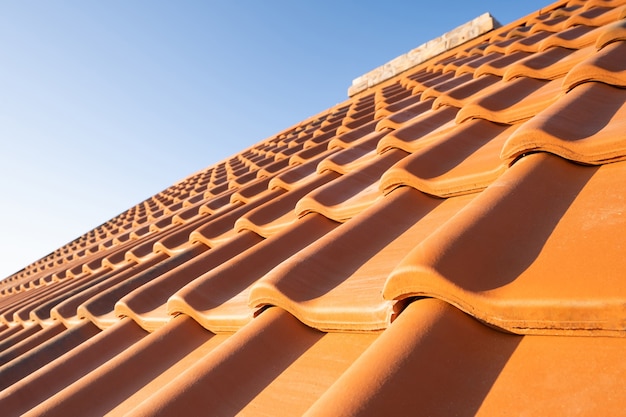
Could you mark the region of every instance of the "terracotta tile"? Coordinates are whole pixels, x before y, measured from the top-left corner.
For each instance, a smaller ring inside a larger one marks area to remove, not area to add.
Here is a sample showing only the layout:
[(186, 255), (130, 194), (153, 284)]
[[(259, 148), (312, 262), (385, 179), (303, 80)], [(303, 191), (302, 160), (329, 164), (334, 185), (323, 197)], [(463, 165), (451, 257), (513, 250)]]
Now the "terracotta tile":
[[(617, 163), (594, 167), (579, 166), (549, 154), (532, 154), (520, 160), (479, 196), (462, 212), (429, 239), (423, 242), (401, 263), (388, 280), (384, 292), (385, 299), (395, 299), (421, 295), (430, 295), (447, 300), (491, 325), (518, 333), (582, 334), (623, 334), (622, 313), (625, 289), (619, 274), (623, 258), (619, 255), (622, 230), (626, 225), (622, 213), (626, 208), (621, 191), (626, 164)], [(503, 239), (503, 233), (516, 239)]]
[(364, 136), (349, 145), (351, 146), (340, 150), (336, 153), (320, 161), (317, 167), (317, 172), (322, 173), (326, 171), (333, 171), (342, 175), (359, 169), (364, 166), (376, 157), (376, 148), (378, 143), (390, 130), (374, 132)]
[(620, 415), (626, 402), (622, 393), (625, 289), (621, 279), (624, 157), (622, 115), (626, 0), (561, 0), (517, 21), (450, 50), (178, 182), (65, 245), (0, 282), (0, 391), (0, 410), (7, 415), (182, 414), (316, 415), (404, 415), (409, 409), (427, 415), (535, 415)]
[(118, 354), (147, 334), (130, 320), (125, 320), (105, 332), (95, 335), (85, 342), (10, 386), (0, 393), (0, 408), (8, 415), (21, 415), (47, 398), (53, 395)]
[[(9, 346), (4, 346), (3, 350), (0, 354), (0, 367), (14, 359), (23, 355), (50, 339), (67, 329), (62, 323), (56, 323), (56, 324), (47, 328), (38, 331), (29, 337), (23, 338), (20, 343), (10, 342)], [(4, 345), (8, 343), (11, 338), (2, 338), (2, 344)], [(34, 328), (38, 326), (31, 326)]]
[(19, 343), (28, 338), (36, 334), (42, 330), (41, 326), (37, 324), (31, 324), (27, 326), (15, 326), (16, 331), (12, 334), (6, 335), (0, 339), (0, 354), (4, 351), (10, 348), (14, 345)]
[(2, 358), (10, 359), (0, 367), (0, 398), (4, 398), (4, 394), (2, 391), (66, 353), (95, 335), (101, 330), (88, 321), (70, 329), (66, 330), (15, 358), (11, 358), (12, 351), (6, 351)]
[(328, 149), (314, 158), (312, 158), (303, 163), (294, 164), (290, 169), (276, 176), (269, 181), (268, 189), (281, 189), (287, 191), (300, 187), (310, 180), (311, 175), (315, 174), (318, 164), (323, 160), (339, 151), (341, 149), (336, 148), (332, 149)]
[(255, 208), (276, 198), (285, 192), (283, 189), (276, 189), (272, 190), (268, 190), (260, 197), (246, 204), (240, 206), (221, 215), (214, 220), (207, 223), (199, 227), (190, 233), (189, 238), (189, 243), (200, 242), (210, 247), (214, 247), (232, 238), (235, 233), (233, 227), (236, 220), (244, 214)]
[(470, 193), (482, 190), (504, 172), (508, 165), (499, 158), (499, 153), (505, 141), (517, 127), (497, 124), (479, 119), (475, 119), (464, 123), (449, 133), (440, 136), (436, 142), (419, 150), (396, 164), (385, 173), (381, 180), (381, 189), (387, 192), (400, 186), (410, 186), (426, 193), (441, 197)]
[(524, 37), (528, 36), (529, 33), (532, 28), (532, 26), (518, 26), (513, 28), (509, 31), (504, 34), (504, 39), (509, 39), (515, 37)]
[(346, 123), (357, 121), (372, 115), (374, 111), (374, 101), (363, 108), (353, 112), (350, 112), (346, 117), (342, 119), (342, 126), (346, 126)]
[(621, 18), (622, 9), (618, 8), (598, 7), (593, 7), (572, 16), (566, 21), (566, 26), (583, 25), (594, 26), (598, 27), (615, 21), (616, 20)]
[(583, 10), (585, 10), (594, 7), (616, 7), (623, 6), (626, 2), (626, 1), (622, 0), (587, 0), (585, 1), (581, 1), (583, 4)]
[(450, 106), (460, 108), (467, 102), (470, 101), (475, 94), (482, 92), (502, 79), (498, 76), (486, 74), (475, 78), (474, 79), (456, 87), (439, 95), (433, 103), (432, 108), (437, 109), (443, 106)]
[(30, 313), (41, 304), (49, 302), (63, 296), (65, 290), (70, 290), (90, 280), (88, 276), (82, 276), (78, 278), (67, 279), (57, 285), (47, 286), (36, 290), (26, 291), (19, 297), (15, 297), (13, 303), (3, 308), (1, 316), (3, 322), (8, 324), (13, 323), (21, 324), (27, 326), (31, 324), (30, 317)]
[[(441, 59), (439, 59), (431, 63), (426, 66), (426, 71), (431, 72), (442, 72), (442, 70), (447, 64), (457, 60), (460, 55), (464, 56), (468, 56), (472, 54), (454, 54), (456, 55), (451, 55)], [(418, 79), (417, 73), (416, 76), (410, 77), (413, 79)], [(476, 55), (481, 55), (481, 52), (477, 52)]]
[(597, 49), (601, 49), (605, 46), (613, 42), (626, 40), (626, 20), (620, 20), (599, 30), (595, 45)]
[(98, 288), (88, 291), (86, 295), (91, 296), (85, 300), (83, 294), (79, 294), (77, 298), (69, 302), (69, 305), (64, 306), (66, 310), (81, 302), (76, 308), (76, 317), (81, 318), (87, 318), (101, 328), (105, 328), (114, 325), (119, 319), (113, 312), (114, 306), (117, 301), (129, 292), (165, 273), (172, 269), (201, 255), (207, 250), (206, 246), (199, 244), (191, 246), (188, 250), (171, 257), (160, 256), (146, 268), (138, 268), (121, 279), (116, 279), (114, 285), (100, 284)]
[(166, 304), (169, 297), (187, 284), (203, 274), (218, 266), (262, 241), (261, 237), (254, 233), (245, 231), (240, 233), (232, 240), (216, 248), (205, 252), (167, 271), (160, 271), (158, 275), (139, 287), (120, 297), (119, 301), (115, 303), (114, 312), (117, 317), (127, 316), (131, 318), (147, 331), (155, 331), (173, 318), (167, 312)]
[[(85, 316), (79, 313), (79, 307), (85, 303), (89, 303), (93, 299), (97, 299), (104, 293), (110, 289), (115, 287), (121, 283), (128, 283), (121, 286), (127, 285), (137, 281), (141, 282), (141, 277), (151, 273), (154, 274), (155, 271), (151, 269), (167, 259), (166, 255), (154, 258), (153, 262), (139, 265), (132, 265), (125, 271), (118, 271), (112, 272), (104, 276), (99, 280), (94, 282), (90, 285), (86, 286), (62, 301), (53, 306), (49, 311), (48, 315), (51, 319), (60, 321), (68, 327), (79, 324)], [(181, 256), (164, 264), (169, 265), (177, 261), (181, 262), (186, 259), (186, 255)], [(105, 310), (106, 313), (111, 310)]]
[(598, 37), (601, 32), (602, 34), (602, 29), (584, 25), (578, 25), (558, 33), (553, 34), (549, 37), (543, 40), (539, 46), (539, 50), (543, 51), (555, 46), (573, 49), (581, 49), (593, 45)]
[(470, 74), (464, 73), (449, 80), (445, 82), (441, 83), (429, 88), (422, 92), (421, 97), (422, 101), (425, 101), (431, 98), (437, 98), (442, 93), (464, 84), (472, 79), (472, 75)]
[(350, 122), (346, 121), (336, 130), (335, 135), (340, 135), (344, 133), (350, 132), (352, 129), (357, 128), (366, 124), (374, 120), (374, 113), (372, 108), (366, 115), (356, 120)]
[(609, 44), (593, 55), (573, 68), (567, 75), (563, 82), (563, 88), (568, 91), (580, 84), (591, 81), (596, 81), (620, 87), (626, 87), (626, 59), (622, 58), (626, 55), (626, 41), (620, 41)]
[(460, 56), (445, 65), (441, 70), (444, 74), (445, 73), (452, 71), (456, 72), (459, 68), (466, 64), (471, 62), (478, 58), (480, 58), (484, 55), (480, 54), (476, 54), (478, 55)]
[(474, 59), (461, 65), (456, 69), (456, 73), (457, 77), (462, 74), (467, 73), (474, 74), (475, 70), (482, 65), (501, 58), (503, 57), (503, 54), (494, 52), (483, 55), (474, 56)]
[[(182, 225), (192, 220), (197, 217), (200, 213), (200, 209), (204, 202), (204, 199), (201, 202), (193, 206), (187, 208), (183, 210), (178, 211), (172, 216), (170, 221), (164, 224), (165, 227), (169, 226), (172, 224), (178, 225)], [(160, 231), (164, 228), (154, 228), (153, 231), (156, 232)]]
[(279, 159), (278, 155), (276, 162), (274, 162), (261, 168), (256, 172), (257, 178), (270, 178), (282, 171), (289, 166), (289, 159), (282, 155)]
[(491, 43), (486, 47), (484, 53), (488, 54), (491, 53), (497, 53), (504, 54), (507, 48), (525, 37), (529, 35), (525, 33), (523, 37), (514, 37), (507, 39), (496, 41), (498, 42)]
[(375, 120), (381, 119), (385, 117), (390, 116), (400, 110), (420, 102), (421, 98), (420, 94), (414, 95), (411, 94), (407, 97), (394, 103), (387, 106), (381, 107), (376, 110), (374, 117)]
[[(168, 415), (175, 414), (192, 415), (201, 414), (209, 408), (213, 414), (290, 415), (301, 415), (376, 338), (377, 334), (325, 334), (304, 326), (289, 314), (274, 307), (264, 312), (250, 324), (222, 343), (206, 356), (132, 411), (127, 415)], [(252, 373), (256, 378), (246, 377)], [(271, 368), (264, 365), (272, 362)]]
[[(246, 204), (251, 202), (258, 198), (263, 197), (264, 193), (267, 191), (270, 179), (268, 178), (260, 178), (238, 189), (231, 194), (229, 198), (231, 204), (239, 203)], [(221, 208), (226, 206), (226, 203), (218, 207), (214, 206), (212, 208), (214, 213)]]
[(404, 124), (402, 128), (389, 133), (383, 138), (382, 138), (377, 146), (378, 153), (383, 153), (391, 149), (397, 148), (409, 152), (413, 152), (431, 143), (421, 139), (426, 136), (432, 139), (436, 137), (435, 133), (444, 133), (456, 126), (454, 119), (459, 109), (451, 106), (443, 106), (435, 110), (429, 110), (425, 112), (420, 116), (408, 123)]
[[(505, 410), (513, 415), (536, 414), (559, 415), (574, 415), (621, 414), (625, 400), (621, 382), (626, 374), (626, 369), (620, 359), (626, 342), (625, 338), (604, 338), (537, 336), (519, 336), (499, 332), (481, 324), (445, 303), (434, 299), (414, 301), (385, 332), (378, 338), (307, 412), (306, 416), (331, 415), (353, 416), (404, 415), (407, 410), (418, 410), (425, 415), (471, 415), (484, 416), (499, 415)], [(560, 378), (564, 371), (572, 378)]]
[(406, 89), (399, 84), (396, 84), (393, 90), (386, 89), (377, 90), (376, 97), (376, 101), (374, 109), (377, 113), (381, 109), (386, 108), (409, 97), (411, 97), (412, 89)]
[(622, 120), (626, 117), (626, 92), (622, 89), (595, 82), (588, 82), (573, 89), (561, 99), (526, 123), (505, 143), (500, 156), (504, 159), (511, 160), (525, 153), (540, 150), (551, 152), (568, 159), (588, 164), (597, 164), (624, 159), (626, 149), (620, 139), (624, 128)]
[(11, 324), (13, 312), (22, 306), (37, 300), (38, 295), (44, 296), (52, 292), (58, 285), (52, 285), (28, 291), (22, 288), (11, 287), (8, 295), (12, 297), (7, 297), (0, 305), (0, 320), (5, 324)]
[(331, 415), (404, 415), (407, 410), (418, 410), (425, 415), (474, 415), (518, 344), (522, 337), (505, 334), (494, 331), (473, 320), (447, 304), (438, 300), (424, 299), (410, 304), (397, 319), (354, 363), (342, 376), (307, 412), (306, 416)]
[(456, 116), (456, 122), (460, 123), (471, 118), (482, 118), (493, 122), (510, 124), (528, 119), (545, 108), (557, 99), (561, 93), (561, 87), (560, 80), (546, 81), (523, 77), (497, 84), (498, 89), (492, 88), (487, 93), (472, 100), (459, 110)]
[(330, 219), (340, 222), (346, 221), (374, 203), (381, 195), (378, 188), (378, 183), (383, 173), (399, 160), (405, 157), (408, 153), (398, 149), (394, 149), (374, 158), (365, 164), (357, 171), (351, 172), (311, 192), (299, 200), (295, 208), (296, 214), (301, 217), (308, 213), (319, 213)]
[(353, 142), (358, 141), (363, 137), (368, 135), (375, 131), (375, 129), (377, 122), (376, 120), (372, 120), (365, 124), (340, 135), (333, 137), (328, 143), (328, 149), (341, 148), (346, 148), (351, 146)]
[[(225, 340), (228, 336), (216, 336), (205, 330), (189, 318), (182, 317), (174, 320), (171, 325), (143, 338), (110, 360), (29, 411), (28, 415), (39, 415), (49, 413), (68, 415), (103, 415), (110, 412), (121, 413), (123, 408), (126, 412), (148, 397), (150, 392), (166, 384), (200, 359)], [(146, 388), (148, 394), (142, 392)]]
[(413, 86), (412, 93), (414, 95), (418, 94), (424, 91), (428, 88), (438, 84), (446, 82), (454, 77), (454, 72), (451, 71), (447, 73), (442, 73), (438, 71), (436, 72), (437, 76), (432, 78), (417, 82), (418, 83)]
[(285, 158), (287, 159), (292, 155), (302, 150), (303, 148), (303, 144), (292, 144), (290, 141), (287, 145), (287, 148), (283, 149), (280, 153), (277, 154), (277, 159)]
[(380, 120), (376, 126), (376, 131), (381, 131), (387, 129), (398, 129), (408, 122), (428, 111), (432, 106), (432, 100), (425, 100), (427, 101), (422, 101), (412, 104), (393, 114)]
[(497, 59), (483, 64), (477, 68), (474, 74), (475, 78), (479, 77), (483, 75), (492, 75), (502, 77), (510, 65), (515, 62), (529, 56), (531, 52), (521, 51), (516, 51), (512, 53)]
[(4, 329), (0, 335), (1, 340), (7, 339), (18, 333), (24, 329), (24, 326), (21, 324), (10, 323), (12, 324), (6, 324), (4, 325)]
[(309, 160), (313, 159), (322, 155), (329, 150), (328, 145), (329, 139), (336, 137), (333, 132), (333, 134), (328, 136), (323, 142), (314, 146), (305, 146), (305, 149), (291, 156), (289, 160), (290, 165), (303, 164)]
[(503, 52), (506, 54), (510, 54), (516, 52), (537, 52), (540, 48), (542, 42), (551, 35), (551, 32), (542, 30), (528, 36), (520, 39), (512, 43), (505, 48)]
[[(71, 318), (76, 315), (76, 309), (77, 305), (100, 292), (157, 263), (158, 259), (157, 257), (153, 263), (148, 262), (138, 265), (128, 265), (115, 271), (103, 271), (103, 273), (95, 276), (90, 276), (83, 280), (80, 280), (65, 288), (62, 293), (47, 302), (42, 302), (35, 308), (29, 312), (29, 318), (33, 321), (45, 326), (53, 325), (57, 320), (61, 320), (64, 324), (69, 325)], [(60, 312), (66, 312), (66, 317), (61, 316)], [(56, 314), (53, 314), (53, 309), (57, 309)]]
[(567, 7), (562, 7), (558, 8), (555, 10), (550, 14), (551, 18), (554, 18), (560, 16), (564, 16), (569, 17), (573, 15), (574, 14), (579, 13), (585, 10), (586, 9), (583, 9), (581, 4), (574, 4)]
[(405, 88), (413, 90), (415, 87), (421, 83), (437, 77), (441, 75), (441, 72), (436, 72), (432, 70), (426, 69), (421, 69), (415, 73), (408, 75), (400, 81)]
[(507, 81), (522, 76), (546, 80), (551, 80), (563, 77), (577, 64), (591, 56), (595, 51), (594, 47), (590, 46), (580, 50), (573, 50), (557, 46), (538, 53), (534, 54), (511, 65), (504, 75), (504, 80)]
[[(485, 40), (477, 45), (471, 46), (460, 52), (459, 53), (459, 54), (466, 55), (485, 55), (485, 50), (490, 44), (489, 40)], [(500, 38), (497, 40), (499, 41), (502, 39)], [(522, 35), (516, 35), (519, 36), (524, 36)]]
[(199, 277), (178, 291), (168, 300), (167, 310), (170, 315), (181, 313), (189, 315), (209, 330), (216, 332), (235, 331), (252, 319), (253, 310), (248, 307), (248, 295), (250, 286), (280, 262), (300, 251), (312, 242), (324, 235), (337, 226), (337, 223), (318, 215), (310, 214), (299, 220), (294, 226), (276, 234)]
[(551, 32), (558, 32), (563, 30), (566, 26), (568, 18), (565, 16), (558, 16), (553, 18), (550, 14), (549, 17), (540, 21), (535, 22), (532, 26), (530, 32), (531, 34), (536, 33), (540, 31)]
[(338, 178), (339, 174), (328, 171), (318, 175), (312, 175), (309, 181), (298, 188), (289, 191), (276, 198), (272, 201), (258, 207), (243, 215), (235, 222), (234, 229), (237, 233), (248, 230), (258, 234), (263, 237), (268, 237), (293, 224), (297, 219), (296, 213), (294, 209), (298, 201), (308, 193)]
[[(259, 309), (266, 305), (276, 305), (289, 311), (306, 324), (324, 330), (373, 330), (385, 328), (389, 323), (394, 312), (393, 303), (383, 300), (380, 295), (383, 284), (394, 267), (413, 247), (436, 229), (439, 225), (471, 200), (472, 196), (468, 196), (443, 200), (429, 197), (411, 188), (404, 187), (395, 191), (355, 218), (339, 227), (275, 268), (252, 287), (249, 304)], [(372, 240), (371, 235), (380, 237)]]

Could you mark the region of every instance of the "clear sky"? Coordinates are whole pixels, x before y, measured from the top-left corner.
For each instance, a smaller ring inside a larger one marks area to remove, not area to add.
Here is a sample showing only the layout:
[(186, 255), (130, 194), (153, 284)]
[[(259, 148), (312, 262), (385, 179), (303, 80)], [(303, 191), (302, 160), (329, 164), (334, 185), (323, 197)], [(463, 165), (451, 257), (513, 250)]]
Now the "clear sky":
[(504, 25), (551, 3), (549, 1), (470, 0), (441, 2), (348, 0), (330, 1), (262, 1), (58, 0), (0, 1), (0, 280), (186, 176), (211, 165), (347, 98), (346, 91), (354, 78), (488, 11)]

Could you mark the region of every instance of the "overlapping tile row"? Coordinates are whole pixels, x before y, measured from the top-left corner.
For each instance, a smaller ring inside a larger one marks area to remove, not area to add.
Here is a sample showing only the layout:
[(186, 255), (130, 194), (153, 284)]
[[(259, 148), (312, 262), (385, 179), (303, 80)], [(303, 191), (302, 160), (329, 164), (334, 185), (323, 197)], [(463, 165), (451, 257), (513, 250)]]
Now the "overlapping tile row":
[(214, 415), (385, 415), (417, 410), (427, 415), (482, 414), (620, 414), (626, 405), (624, 352), (626, 348), (626, 292), (622, 236), (626, 227), (624, 117), (626, 77), (626, 0), (562, 1), (445, 53), (184, 180), (137, 205), (3, 281), (0, 285), (0, 407), (6, 415), (194, 415), (210, 413)]

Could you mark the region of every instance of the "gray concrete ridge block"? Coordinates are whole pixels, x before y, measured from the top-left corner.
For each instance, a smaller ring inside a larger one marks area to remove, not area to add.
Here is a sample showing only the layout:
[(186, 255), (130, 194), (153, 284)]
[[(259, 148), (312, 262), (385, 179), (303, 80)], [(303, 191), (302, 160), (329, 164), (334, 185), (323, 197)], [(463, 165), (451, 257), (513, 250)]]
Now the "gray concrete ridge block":
[(499, 22), (489, 13), (485, 13), (469, 22), (462, 25), (433, 40), (427, 42), (414, 49), (363, 75), (354, 79), (348, 90), (348, 96), (351, 97), (360, 92), (368, 88), (383, 82), (448, 50), (464, 43), (501, 26)]

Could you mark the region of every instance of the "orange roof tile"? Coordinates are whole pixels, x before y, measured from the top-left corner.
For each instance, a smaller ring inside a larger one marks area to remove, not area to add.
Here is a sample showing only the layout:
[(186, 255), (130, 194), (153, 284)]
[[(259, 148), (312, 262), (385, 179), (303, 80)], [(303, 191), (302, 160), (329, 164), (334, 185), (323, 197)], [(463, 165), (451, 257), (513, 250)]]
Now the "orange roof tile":
[(4, 415), (194, 415), (206, 414), (281, 415), (397, 415), (412, 410), (427, 415), (621, 415), (626, 407), (624, 392), (626, 332), (623, 238), (626, 227), (626, 149), (623, 144), (626, 115), (626, 2), (622, 0), (560, 1), (515, 22), (483, 34), (364, 89), (351, 88), (351, 98), (169, 187), (0, 282), (0, 409)]

